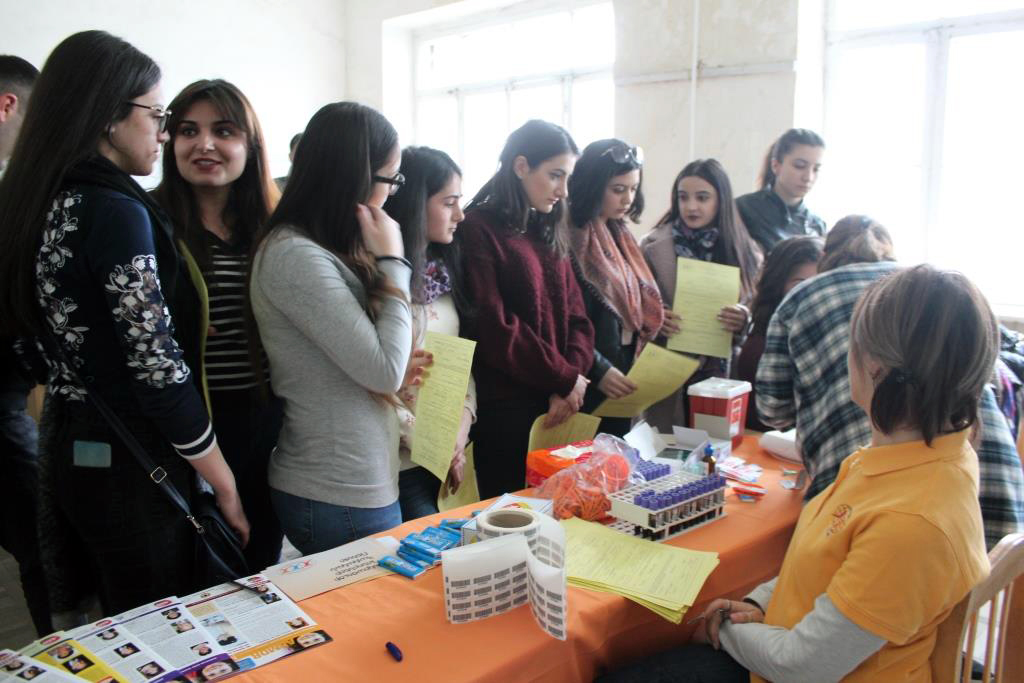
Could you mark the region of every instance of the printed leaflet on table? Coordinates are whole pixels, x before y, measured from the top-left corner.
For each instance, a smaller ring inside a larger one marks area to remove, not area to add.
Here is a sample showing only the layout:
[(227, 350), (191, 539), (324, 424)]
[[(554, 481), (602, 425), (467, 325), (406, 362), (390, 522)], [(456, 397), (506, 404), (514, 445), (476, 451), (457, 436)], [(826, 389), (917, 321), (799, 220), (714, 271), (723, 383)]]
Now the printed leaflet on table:
[(391, 572), (378, 566), (377, 561), (385, 555), (394, 554), (400, 544), (394, 537), (386, 536), (378, 538), (363, 538), (323, 552), (297, 558), (265, 569), (263, 573), (296, 602), (342, 586), (386, 575)]
[(332, 640), (324, 631), (279, 588), (263, 575), (259, 574), (238, 580), (249, 588), (234, 583), (222, 584), (186, 597), (182, 599), (190, 615), (216, 636), (217, 640), (230, 654), (239, 669), (247, 670)]
[(0, 650), (0, 683), (19, 683), (30, 680), (40, 683), (81, 683), (81, 679), (50, 665), (8, 649)]
[[(60, 631), (46, 636), (21, 649), (20, 654), (27, 656), (82, 679), (95, 683), (102, 681), (116, 681), (120, 683), (134, 683), (138, 681), (153, 680), (159, 683), (164, 683), (162, 678), (156, 678), (157, 673), (147, 679), (136, 671), (134, 677), (127, 674), (128, 666), (113, 667), (108, 658), (103, 656), (102, 647), (96, 651), (91, 650), (91, 643), (77, 641), (75, 632), (66, 632)], [(165, 673), (169, 668), (157, 664), (146, 671)], [(157, 658), (155, 662), (163, 662)]]

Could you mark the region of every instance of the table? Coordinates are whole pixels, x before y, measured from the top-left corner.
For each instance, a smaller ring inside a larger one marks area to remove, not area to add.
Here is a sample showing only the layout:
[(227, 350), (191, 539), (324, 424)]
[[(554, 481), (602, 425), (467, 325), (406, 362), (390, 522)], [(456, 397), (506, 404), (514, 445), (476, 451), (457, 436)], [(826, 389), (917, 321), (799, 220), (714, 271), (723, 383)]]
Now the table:
[[(441, 568), (435, 568), (414, 581), (395, 575), (348, 586), (302, 601), (301, 606), (334, 638), (333, 642), (245, 674), (235, 680), (247, 683), (278, 681), (371, 681), (378, 683), (405, 681), (424, 683), (437, 680), (506, 683), (513, 681), (591, 681), (597, 673), (687, 641), (694, 626), (672, 624), (650, 611), (622, 597), (569, 586), (568, 640), (560, 642), (540, 630), (528, 605), (492, 618), (466, 624), (451, 624), (445, 619)], [(690, 615), (696, 615), (715, 597), (741, 598), (755, 586), (777, 574), (802, 505), (803, 492), (781, 489), (782, 469), (797, 466), (775, 459), (757, 447), (755, 437), (747, 436), (736, 454), (765, 468), (759, 483), (769, 492), (757, 503), (743, 503), (733, 493), (727, 494), (725, 518), (667, 541), (674, 546), (718, 552), (720, 563), (706, 582)], [(399, 538), (437, 522), (442, 517), (468, 516), (469, 511), (486, 506), (482, 503), (409, 522), (385, 533)], [(388, 640), (400, 646), (405, 660), (396, 663), (384, 648)]]

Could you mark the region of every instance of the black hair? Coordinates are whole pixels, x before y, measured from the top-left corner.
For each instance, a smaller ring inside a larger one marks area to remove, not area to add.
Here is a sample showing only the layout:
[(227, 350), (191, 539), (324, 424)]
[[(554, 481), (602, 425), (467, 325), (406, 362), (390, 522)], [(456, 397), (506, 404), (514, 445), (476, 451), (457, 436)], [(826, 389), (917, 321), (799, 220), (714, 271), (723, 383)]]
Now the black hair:
[(514, 172), (514, 160), (520, 156), (524, 157), (531, 169), (556, 156), (567, 153), (578, 155), (579, 149), (567, 130), (555, 124), (537, 119), (531, 119), (510, 134), (499, 156), (499, 168), (492, 177), (476, 194), (466, 208), (467, 212), (475, 208), (486, 208), (498, 214), (512, 231), (524, 234), (532, 232), (559, 255), (565, 255), (568, 250), (565, 201), (559, 201), (550, 213), (544, 214), (533, 211), (521, 181)]
[(659, 224), (683, 223), (677, 198), (679, 184), (686, 177), (698, 177), (709, 183), (716, 191), (718, 202), (717, 214), (710, 224), (719, 228), (719, 238), (714, 247), (713, 262), (740, 267), (742, 298), (749, 301), (755, 290), (754, 280), (758, 270), (759, 251), (739, 216), (735, 206), (730, 180), (723, 166), (715, 158), (693, 160), (682, 169), (673, 182), (670, 197), (670, 208), (660, 220)]
[(373, 174), (385, 165), (398, 146), (398, 135), (391, 123), (376, 110), (356, 102), (338, 102), (325, 105), (313, 115), (303, 134), (302, 142), (296, 152), (288, 182), (276, 209), (255, 240), (254, 249), (283, 226), (294, 227), (318, 245), (338, 256), (356, 275), (364, 287), (370, 304), (367, 312), (372, 318), (382, 296), (400, 293), (377, 268), (375, 260), (363, 243), (362, 232), (356, 216), (357, 206), (369, 199), (374, 185)]
[(445, 152), (425, 146), (410, 146), (403, 150), (400, 171), (405, 178), (401, 191), (389, 197), (383, 208), (401, 227), (406, 257), (413, 265), (411, 293), (414, 302), (423, 303), (425, 299), (423, 289), (423, 274), (426, 260), (442, 261), (452, 281), (452, 296), (458, 311), (465, 312), (469, 309), (463, 285), (460, 241), (456, 238), (449, 244), (430, 243), (427, 233), (426, 207), (429, 199), (442, 190), (454, 176), (462, 177), (461, 169)]
[(785, 285), (797, 267), (807, 264), (817, 264), (823, 252), (823, 240), (816, 236), (795, 236), (779, 242), (770, 250), (763, 263), (757, 286), (757, 291), (751, 307), (754, 334), (766, 334), (771, 317), (785, 296)]
[(4, 334), (31, 334), (42, 330), (42, 318), (35, 297), (35, 263), (47, 210), (61, 186), (66, 173), (75, 164), (97, 154), (99, 142), (113, 124), (126, 118), (132, 111), (130, 101), (152, 90), (160, 81), (160, 69), (153, 60), (125, 41), (103, 31), (93, 30), (73, 34), (61, 42), (49, 56), (33, 88), (31, 101), (6, 172), (0, 184), (0, 272), (5, 273), (6, 285), (0, 299), (0, 330)]
[(302, 132), (295, 134), (291, 139), (289, 145), (289, 151), (294, 152), (297, 146), (302, 138)]
[(799, 145), (807, 145), (813, 147), (825, 147), (825, 143), (821, 136), (809, 129), (801, 128), (792, 128), (780, 136), (768, 150), (762, 163), (762, 167), (758, 179), (759, 189), (770, 189), (774, 184), (776, 177), (771, 167), (773, 159), (781, 164), (787, 154), (791, 152), (793, 148)]
[(612, 178), (636, 170), (640, 170), (640, 185), (627, 215), (634, 223), (638, 223), (644, 207), (644, 199), (642, 191), (642, 180), (643, 176), (642, 163), (632, 155), (628, 155), (625, 162), (617, 163), (608, 152), (616, 148), (632, 149), (626, 142), (616, 139), (605, 139), (590, 143), (583, 151), (569, 180), (569, 199), (571, 224), (580, 228), (599, 215), (603, 202), (607, 185)]
[(7, 92), (14, 92), (20, 97), (24, 97), (32, 88), (39, 75), (39, 70), (25, 59), (12, 55), (0, 55), (0, 93)]
[(247, 155), (244, 171), (231, 185), (228, 202), (223, 217), (232, 234), (232, 240), (242, 247), (248, 248), (257, 229), (266, 222), (278, 199), (279, 193), (271, 175), (261, 127), (250, 102), (236, 86), (223, 79), (197, 81), (185, 87), (169, 104), (172, 114), (168, 123), (169, 140), (165, 143), (162, 162), (163, 173), (160, 185), (153, 191), (153, 195), (170, 216), (177, 237), (182, 238), (204, 272), (210, 267), (209, 249), (193, 188), (181, 175), (174, 152), (175, 139), (180, 134), (179, 127), (194, 104), (200, 101), (209, 101), (222, 118), (231, 122), (246, 135)]

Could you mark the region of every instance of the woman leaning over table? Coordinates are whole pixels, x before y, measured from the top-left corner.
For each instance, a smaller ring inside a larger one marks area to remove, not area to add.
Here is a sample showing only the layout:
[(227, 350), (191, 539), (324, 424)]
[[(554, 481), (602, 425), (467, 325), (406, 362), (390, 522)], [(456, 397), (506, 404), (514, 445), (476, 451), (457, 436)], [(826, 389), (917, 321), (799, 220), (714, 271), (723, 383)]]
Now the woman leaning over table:
[(410, 266), (405, 257), (399, 226), (381, 209), (389, 194), (401, 188), (400, 151), (396, 130), (379, 112), (357, 103), (341, 102), (325, 105), (311, 119), (299, 145), (286, 189), (266, 228), (257, 236), (250, 281), (251, 305), (269, 362), (274, 393), (283, 400), (285, 419), (269, 468), (270, 495), (287, 537), (304, 554), (323, 551), (401, 523), (398, 499), (398, 424), (392, 396), (401, 386), (412, 344), (409, 296)]
[(476, 194), (460, 227), (468, 297), (472, 310), (463, 320), (464, 336), (477, 341), (473, 370), (478, 392), (478, 417), (471, 434), (480, 496), (486, 498), (521, 489), (525, 483), (525, 462), (530, 428), (535, 419), (547, 412), (549, 425), (563, 422), (580, 409), (588, 382), (585, 376), (593, 359), (593, 330), (568, 258), (566, 211), (567, 184), (579, 151), (566, 129), (546, 121), (530, 120), (510, 135), (501, 153), (499, 170)]
[[(590, 413), (607, 398), (623, 398), (637, 388), (626, 376), (643, 346), (657, 335), (663, 324), (663, 304), (656, 282), (626, 222), (627, 218), (638, 224), (644, 205), (642, 190), (642, 150), (615, 138), (593, 142), (586, 147), (569, 182), (570, 200), (570, 244), (573, 265), (595, 333), (594, 361), (587, 378), (591, 379), (582, 410)], [(603, 418), (599, 431), (622, 437), (631, 427), (629, 418)]]
[(53, 489), (50, 502), (79, 552), (73, 558), (76, 579), (95, 571), (102, 611), (110, 615), (168, 594), (183, 594), (196, 589), (195, 531), (154, 483), (95, 406), (94, 397), (105, 401), (174, 485), (188, 498), (193, 470), (213, 485), (220, 510), (245, 543), (249, 530), (230, 467), (224, 461), (204, 406), (174, 335), (174, 325), (166, 303), (176, 289), (178, 260), (167, 216), (131, 177), (149, 175), (167, 137), (159, 68), (150, 58), (122, 40), (102, 31), (87, 31), (67, 37), (50, 55), (37, 82), (9, 168), (0, 184), (0, 270), (8, 281), (0, 301), (4, 333), (30, 337), (46, 348), (49, 398), (44, 422), (42, 458)]
[(744, 600), (714, 599), (707, 608), (693, 640), (713, 645), (693, 645), (664, 653), (602, 679), (606, 681), (814, 681), (931, 681), (929, 662), (939, 625), (989, 570), (978, 498), (979, 467), (970, 439), (978, 424), (979, 397), (991, 372), (997, 350), (998, 331), (994, 316), (979, 290), (961, 275), (924, 265), (895, 273), (873, 283), (859, 300), (853, 313), (848, 367), (853, 401), (871, 417), (871, 442), (845, 459), (835, 482), (807, 503), (800, 517), (778, 577), (760, 586)]
[[(723, 329), (733, 334), (734, 344), (740, 344), (750, 321), (750, 312), (747, 306), (753, 298), (754, 282), (759, 266), (760, 254), (735, 211), (730, 180), (722, 166), (716, 159), (701, 159), (687, 164), (673, 181), (670, 209), (641, 242), (641, 248), (659, 286), (666, 308), (660, 343), (678, 332), (686, 324), (684, 311), (682, 319), (672, 311), (675, 292), (678, 258), (689, 258), (737, 267), (740, 272), (740, 303), (721, 308), (717, 318)], [(730, 359), (700, 355), (700, 367), (680, 390), (648, 409), (646, 416), (649, 423), (663, 433), (671, 433), (673, 425), (687, 426), (688, 399), (686, 391), (691, 384), (710, 377), (728, 377)]]
[[(402, 432), (400, 448), (399, 498), (403, 519), (407, 521), (437, 512), (437, 500), (442, 484), (434, 474), (410, 460), (411, 442), (414, 435), (416, 401), (425, 368), (429, 368), (432, 358), (422, 349), (427, 331), (459, 336), (459, 311), (467, 311), (459, 244), (454, 240), (458, 224), (464, 217), (460, 204), (462, 175), (460, 169), (445, 152), (427, 147), (408, 147), (403, 150), (400, 172), (404, 177), (402, 191), (390, 197), (384, 205), (385, 211), (400, 224), (407, 256), (413, 267), (411, 290), (413, 306), (415, 350), (403, 385), (398, 394), (401, 404), (397, 406)], [(454, 492), (461, 486), (469, 431), (476, 414), (476, 385), (471, 376), (444, 493)]]
[(253, 367), (252, 358), (266, 366), (261, 352), (252, 347), (246, 317), (246, 282), (252, 238), (258, 227), (264, 224), (280, 197), (269, 171), (261, 127), (248, 99), (235, 85), (221, 80), (199, 80), (187, 86), (172, 101), (168, 128), (171, 138), (165, 145), (162, 181), (152, 194), (171, 217), (177, 242), (186, 264), (187, 276), (182, 278), (171, 308), (185, 344), (185, 354), (206, 396), (221, 448), (235, 475), (253, 529), (245, 554), (252, 571), (278, 563), (283, 535), (271, 504), (266, 469), (282, 423), (280, 402), (272, 399), (266, 383), (266, 368)]

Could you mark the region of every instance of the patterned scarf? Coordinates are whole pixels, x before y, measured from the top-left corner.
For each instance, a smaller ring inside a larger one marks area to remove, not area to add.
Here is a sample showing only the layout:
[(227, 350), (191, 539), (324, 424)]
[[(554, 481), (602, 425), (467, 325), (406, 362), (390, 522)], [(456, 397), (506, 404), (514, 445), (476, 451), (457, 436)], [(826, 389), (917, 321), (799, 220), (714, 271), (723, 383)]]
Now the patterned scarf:
[(447, 268), (443, 262), (438, 260), (428, 260), (425, 266), (423, 276), (423, 290), (424, 304), (429, 304), (435, 301), (447, 293), (452, 291), (452, 285), (450, 275)]
[(677, 219), (672, 224), (672, 233), (677, 257), (692, 258), (705, 261), (711, 261), (719, 238), (719, 229), (713, 226), (692, 230), (686, 227), (681, 220)]
[(576, 264), (583, 277), (621, 320), (626, 330), (638, 333), (637, 352), (660, 331), (663, 320), (662, 300), (653, 276), (633, 236), (620, 220), (609, 223), (594, 219), (581, 228), (571, 229), (571, 247)]

